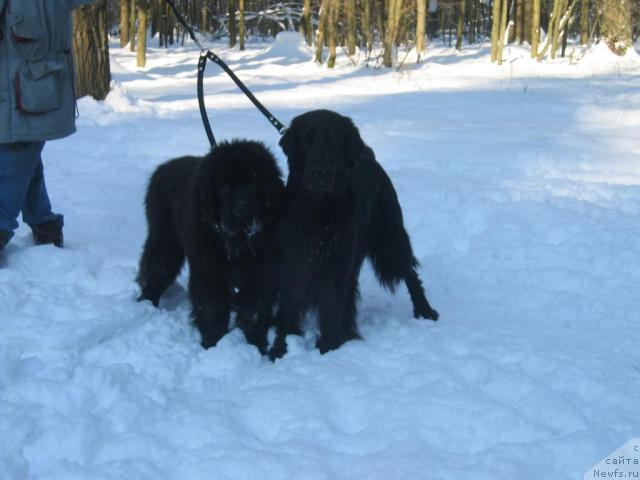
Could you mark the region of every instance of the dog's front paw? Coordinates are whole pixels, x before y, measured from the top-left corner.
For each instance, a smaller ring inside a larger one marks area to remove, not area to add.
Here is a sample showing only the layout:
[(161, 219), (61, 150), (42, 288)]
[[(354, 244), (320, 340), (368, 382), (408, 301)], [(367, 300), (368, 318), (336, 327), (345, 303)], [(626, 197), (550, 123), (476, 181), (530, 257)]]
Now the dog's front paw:
[(202, 336), (201, 345), (204, 349), (208, 349), (216, 346), (219, 341), (220, 341), (221, 337), (221, 336), (212, 335), (210, 336)]
[(273, 363), (277, 359), (282, 358), (287, 352), (287, 346), (286, 339), (282, 338), (283, 339), (277, 338), (268, 353), (269, 358)]
[(414, 317), (417, 319), (421, 318), (436, 321), (439, 319), (439, 313), (428, 305), (419, 307), (414, 308)]
[(154, 307), (158, 308), (159, 304), (159, 297), (155, 297), (150, 295), (143, 292), (137, 297), (136, 301), (138, 302), (149, 301), (153, 304)]

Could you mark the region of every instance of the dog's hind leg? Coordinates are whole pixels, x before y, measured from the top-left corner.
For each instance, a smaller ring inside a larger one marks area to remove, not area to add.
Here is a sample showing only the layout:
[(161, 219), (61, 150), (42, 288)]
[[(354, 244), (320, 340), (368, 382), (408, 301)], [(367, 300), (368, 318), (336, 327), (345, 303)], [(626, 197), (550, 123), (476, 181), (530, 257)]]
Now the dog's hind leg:
[(418, 263), (413, 254), (408, 236), (401, 225), (400, 227), (403, 231), (392, 233), (382, 240), (377, 240), (375, 247), (370, 255), (376, 276), (383, 285), (393, 291), (401, 279), (405, 282), (413, 305), (414, 317), (437, 320), (439, 316), (438, 312), (431, 307), (427, 299), (420, 279), (416, 270)]
[(140, 263), (137, 281), (141, 288), (141, 293), (137, 301), (149, 300), (156, 306), (158, 306), (161, 295), (175, 280), (184, 262), (184, 252), (171, 229), (161, 226), (151, 226), (144, 248)]
[(375, 273), (381, 284), (393, 291), (401, 279), (406, 283), (414, 309), (414, 317), (437, 320), (439, 316), (438, 312), (431, 307), (425, 295), (421, 281), (417, 273), (418, 262), (414, 256), (409, 237), (404, 227), (402, 213), (395, 191), (389, 180), (383, 189), (377, 211), (378, 215), (372, 227), (372, 232), (370, 236), (369, 255)]
[(414, 318), (421, 318), (430, 319), (436, 321), (439, 317), (439, 313), (431, 307), (427, 299), (420, 279), (415, 269), (413, 267), (405, 278), (405, 282), (407, 286), (414, 310)]

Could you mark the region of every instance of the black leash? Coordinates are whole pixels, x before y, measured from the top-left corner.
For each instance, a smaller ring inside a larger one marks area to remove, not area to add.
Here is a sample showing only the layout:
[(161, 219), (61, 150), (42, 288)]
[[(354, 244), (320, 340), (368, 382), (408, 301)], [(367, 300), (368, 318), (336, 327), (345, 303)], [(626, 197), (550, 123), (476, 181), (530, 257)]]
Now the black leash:
[(197, 39), (193, 29), (186, 21), (172, 0), (165, 0), (172, 9), (176, 17), (189, 34), (190, 37), (201, 50), (198, 64), (197, 93), (200, 113), (205, 130), (211, 147), (216, 146), (216, 141), (212, 131), (206, 110), (206, 106), (204, 100), (204, 75), (207, 59), (211, 60), (224, 70), (242, 91), (277, 130), (282, 135), (287, 128), (262, 104), (258, 100), (223, 60), (210, 50), (204, 48)]

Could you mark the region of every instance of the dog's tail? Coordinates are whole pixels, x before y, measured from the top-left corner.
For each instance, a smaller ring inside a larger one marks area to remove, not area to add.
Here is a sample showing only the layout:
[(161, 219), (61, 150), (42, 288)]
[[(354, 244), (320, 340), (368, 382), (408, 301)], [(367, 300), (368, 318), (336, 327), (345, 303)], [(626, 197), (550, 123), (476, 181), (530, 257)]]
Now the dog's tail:
[(370, 235), (368, 253), (375, 273), (380, 283), (393, 292), (399, 282), (407, 278), (409, 274), (418, 267), (418, 262), (414, 256), (408, 235), (404, 227), (402, 213), (395, 190), (388, 176), (383, 171), (384, 179), (377, 200), (377, 204), (374, 209), (374, 218)]

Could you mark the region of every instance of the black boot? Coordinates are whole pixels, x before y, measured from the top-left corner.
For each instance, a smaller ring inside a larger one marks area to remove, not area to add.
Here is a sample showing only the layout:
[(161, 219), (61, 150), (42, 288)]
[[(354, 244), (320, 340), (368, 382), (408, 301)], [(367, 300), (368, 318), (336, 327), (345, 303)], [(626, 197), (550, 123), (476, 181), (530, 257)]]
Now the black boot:
[(63, 239), (62, 224), (58, 219), (53, 221), (30, 225), (36, 245), (51, 244), (55, 245), (56, 247), (63, 248)]

